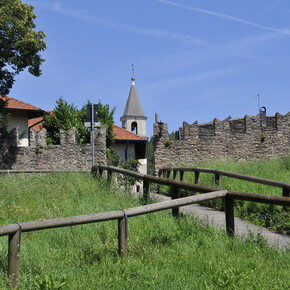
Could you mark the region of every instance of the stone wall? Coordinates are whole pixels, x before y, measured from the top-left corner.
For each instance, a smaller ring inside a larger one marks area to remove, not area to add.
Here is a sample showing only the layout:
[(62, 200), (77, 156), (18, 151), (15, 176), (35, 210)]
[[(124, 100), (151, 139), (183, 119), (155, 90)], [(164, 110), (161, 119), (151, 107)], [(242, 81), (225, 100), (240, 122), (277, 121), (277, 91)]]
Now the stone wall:
[[(92, 161), (92, 149), (91, 144), (75, 144), (75, 129), (73, 128), (67, 131), (60, 130), (60, 135), (61, 145), (56, 145), (46, 146), (46, 130), (42, 129), (39, 133), (33, 130), (30, 131), (30, 146), (26, 147), (19, 147), (17, 143), (17, 130), (14, 129), (10, 134), (4, 131), (0, 131), (0, 169), (31, 170), (87, 170), (91, 169)], [(106, 127), (101, 127), (95, 134), (94, 150), (95, 154), (95, 164), (106, 164)]]
[(209, 161), (214, 159), (227, 160), (266, 159), (275, 158), (289, 154), (290, 136), (290, 111), (285, 116), (278, 113), (274, 116), (266, 116), (266, 127), (261, 124), (260, 114), (253, 116), (247, 115), (243, 118), (232, 119), (228, 118), (222, 121), (215, 119), (212, 122), (199, 125), (197, 121), (191, 125), (185, 122), (179, 130), (179, 140), (169, 141), (167, 124), (159, 123), (157, 119), (154, 125), (154, 147), (155, 169), (156, 173), (162, 167), (181, 165), (193, 165), (197, 162)]

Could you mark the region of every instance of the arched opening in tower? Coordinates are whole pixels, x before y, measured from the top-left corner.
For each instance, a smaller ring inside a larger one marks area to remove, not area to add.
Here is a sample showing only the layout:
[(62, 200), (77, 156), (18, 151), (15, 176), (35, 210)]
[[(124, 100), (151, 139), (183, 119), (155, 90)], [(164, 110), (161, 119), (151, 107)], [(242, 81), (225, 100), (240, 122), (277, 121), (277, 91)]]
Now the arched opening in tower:
[(131, 132), (135, 132), (133, 133), (138, 134), (137, 126), (137, 122), (132, 122), (131, 127)]

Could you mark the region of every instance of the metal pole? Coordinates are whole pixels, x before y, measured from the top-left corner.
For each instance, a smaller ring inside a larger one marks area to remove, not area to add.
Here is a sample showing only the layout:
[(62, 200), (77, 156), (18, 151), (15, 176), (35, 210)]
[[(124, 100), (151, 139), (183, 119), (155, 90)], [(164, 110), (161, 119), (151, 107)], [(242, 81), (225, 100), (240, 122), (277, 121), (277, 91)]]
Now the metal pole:
[(91, 125), (92, 133), (92, 166), (94, 166), (94, 106), (92, 103), (91, 107), (92, 105), (92, 118), (91, 123), (92, 121)]

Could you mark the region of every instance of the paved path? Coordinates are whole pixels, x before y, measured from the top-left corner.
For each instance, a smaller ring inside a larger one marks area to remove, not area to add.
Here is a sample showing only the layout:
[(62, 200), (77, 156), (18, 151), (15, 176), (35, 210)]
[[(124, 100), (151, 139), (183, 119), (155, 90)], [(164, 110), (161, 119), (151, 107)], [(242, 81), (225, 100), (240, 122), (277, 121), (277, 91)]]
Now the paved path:
[[(269, 245), (277, 247), (282, 249), (286, 249), (290, 250), (290, 236), (274, 233), (263, 227), (248, 223), (240, 218), (235, 217), (235, 234), (241, 238), (245, 238), (250, 232), (256, 234), (261, 234), (267, 241)], [(181, 207), (181, 211), (188, 213), (200, 219), (224, 230), (226, 229), (225, 220), (225, 212), (217, 211), (207, 207), (195, 204), (187, 206)], [(171, 198), (167, 196), (159, 195), (151, 192), (151, 196), (161, 201), (170, 200)]]

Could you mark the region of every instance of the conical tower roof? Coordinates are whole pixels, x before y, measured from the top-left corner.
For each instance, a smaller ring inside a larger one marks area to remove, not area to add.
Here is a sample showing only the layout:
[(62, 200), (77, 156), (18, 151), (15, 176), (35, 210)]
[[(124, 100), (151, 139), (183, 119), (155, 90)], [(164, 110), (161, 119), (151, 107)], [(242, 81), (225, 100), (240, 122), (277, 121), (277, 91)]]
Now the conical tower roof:
[(140, 100), (138, 96), (135, 84), (135, 78), (133, 77), (131, 78), (132, 82), (129, 94), (124, 112), (122, 117), (120, 118), (129, 117), (145, 117), (144, 112), (141, 105)]

